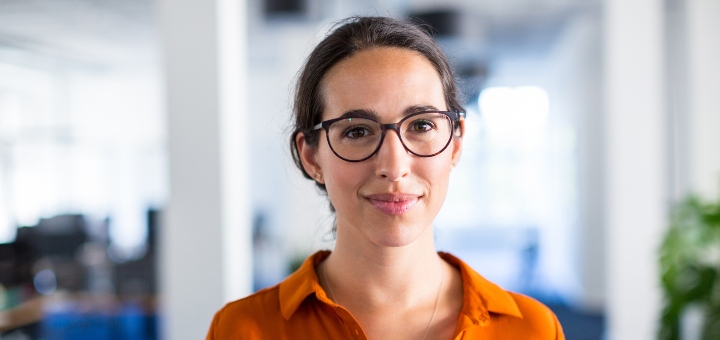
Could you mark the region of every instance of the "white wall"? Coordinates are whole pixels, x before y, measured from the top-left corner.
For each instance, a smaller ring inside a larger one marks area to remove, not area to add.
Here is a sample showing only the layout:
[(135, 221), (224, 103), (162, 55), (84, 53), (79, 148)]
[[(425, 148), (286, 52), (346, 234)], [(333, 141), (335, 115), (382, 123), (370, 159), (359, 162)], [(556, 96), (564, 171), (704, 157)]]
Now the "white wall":
[(604, 136), (605, 138), (603, 101), (602, 16), (600, 12), (590, 11), (574, 19), (573, 26), (577, 42), (573, 63), (568, 63), (565, 72), (574, 91), (569, 99), (576, 129), (577, 179), (577, 196), (578, 212), (576, 236), (573, 250), (577, 256), (574, 261), (575, 269), (580, 276), (581, 294), (579, 302), (582, 307), (592, 311), (601, 312), (605, 308), (606, 294), (605, 199)]
[(251, 293), (251, 242), (247, 138), (249, 129), (247, 112), (245, 108), (246, 46), (245, 2), (240, 0), (173, 0), (160, 2), (158, 7), (165, 59), (170, 167), (170, 193), (163, 228), (160, 233), (160, 245), (162, 337), (168, 339), (201, 339), (207, 332), (213, 314), (227, 302)]
[(605, 0), (605, 68), (605, 96), (606, 205), (607, 302), (607, 333), (609, 339), (650, 339), (655, 337), (660, 306), (660, 294), (657, 263), (657, 248), (667, 220), (666, 163), (665, 102), (663, 0)]
[(690, 189), (707, 198), (718, 199), (720, 195), (720, 38), (718, 34), (720, 30), (720, 1), (714, 0), (685, 0), (685, 24), (687, 47), (687, 64), (689, 128), (688, 140), (690, 158), (689, 163)]

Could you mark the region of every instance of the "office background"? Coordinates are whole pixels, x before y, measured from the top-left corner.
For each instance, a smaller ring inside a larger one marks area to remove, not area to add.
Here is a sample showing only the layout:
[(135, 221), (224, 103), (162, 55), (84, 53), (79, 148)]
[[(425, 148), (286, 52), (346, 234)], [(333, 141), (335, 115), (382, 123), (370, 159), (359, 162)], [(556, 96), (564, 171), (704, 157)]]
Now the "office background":
[[(455, 253), (486, 277), (509, 289), (526, 293), (552, 306), (572, 339), (648, 339), (656, 337), (662, 304), (657, 253), (674, 205), (693, 192), (709, 200), (720, 196), (720, 63), (720, 2), (713, 0), (477, 0), (473, 1), (393, 0), (142, 0), (122, 1), (100, 0), (0, 0), (0, 289), (0, 328), (3, 338), (96, 339), (178, 339), (203, 337), (214, 312), (227, 302), (278, 282), (313, 251), (332, 248), (331, 218), (326, 199), (293, 166), (287, 144), (294, 79), (308, 53), (336, 21), (351, 15), (411, 16), (429, 24), (460, 78), (468, 112), (463, 158), (453, 175), (446, 203), (435, 222), (437, 248)], [(683, 338), (698, 337), (698, 315), (687, 313)]]

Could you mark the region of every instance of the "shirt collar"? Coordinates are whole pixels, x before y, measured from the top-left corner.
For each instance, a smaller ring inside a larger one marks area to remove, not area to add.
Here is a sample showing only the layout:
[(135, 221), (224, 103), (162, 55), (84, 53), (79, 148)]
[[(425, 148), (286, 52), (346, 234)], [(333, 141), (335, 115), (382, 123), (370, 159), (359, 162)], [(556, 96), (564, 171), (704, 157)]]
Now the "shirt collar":
[(487, 326), (490, 320), (489, 312), (508, 315), (522, 318), (522, 315), (513, 297), (508, 292), (491, 282), (487, 280), (476, 272), (469, 266), (461, 260), (449, 253), (439, 252), (440, 257), (460, 270), (463, 283), (463, 305), (459, 327), (464, 328), (472, 326)]
[[(468, 323), (467, 326), (474, 325), (487, 325), (489, 321), (489, 312), (509, 315), (522, 318), (519, 308), (510, 294), (498, 286), (488, 281), (459, 259), (447, 253), (439, 252), (440, 257), (460, 270), (462, 276), (464, 297), (462, 312), (463, 323)], [(318, 299), (326, 303), (333, 304), (320, 285), (315, 268), (330, 255), (330, 251), (319, 251), (306, 259), (299, 269), (293, 273), (279, 285), (279, 293), (281, 313), (285, 319), (289, 320), (309, 294), (315, 293)]]
[(308, 295), (315, 293), (317, 297), (326, 302), (330, 302), (321, 286), (320, 286), (315, 267), (330, 255), (330, 251), (319, 251), (307, 258), (299, 268), (282, 282), (279, 284), (279, 295), (281, 312), (286, 321), (288, 321)]

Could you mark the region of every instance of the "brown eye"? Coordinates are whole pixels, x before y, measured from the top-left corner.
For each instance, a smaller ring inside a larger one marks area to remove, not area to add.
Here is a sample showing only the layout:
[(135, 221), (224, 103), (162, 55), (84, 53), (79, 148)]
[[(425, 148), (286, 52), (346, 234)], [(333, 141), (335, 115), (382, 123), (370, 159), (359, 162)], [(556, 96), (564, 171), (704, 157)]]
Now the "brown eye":
[(412, 122), (412, 123), (410, 127), (413, 132), (427, 132), (435, 129), (435, 123), (434, 125), (431, 121), (425, 120), (419, 120)]
[(367, 128), (363, 126), (354, 126), (345, 130), (344, 134), (343, 132), (343, 137), (353, 139), (359, 139), (368, 136), (372, 134), (370, 130)]

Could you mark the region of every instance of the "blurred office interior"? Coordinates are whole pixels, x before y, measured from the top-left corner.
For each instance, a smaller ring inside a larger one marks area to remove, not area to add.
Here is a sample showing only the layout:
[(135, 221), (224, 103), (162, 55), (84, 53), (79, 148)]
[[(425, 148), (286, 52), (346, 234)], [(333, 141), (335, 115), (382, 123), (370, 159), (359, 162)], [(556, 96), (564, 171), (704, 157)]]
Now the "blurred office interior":
[[(287, 145), (294, 80), (306, 56), (336, 21), (351, 15), (383, 15), (424, 21), (451, 60), (463, 90), (468, 117), (462, 160), (453, 173), (446, 202), (435, 222), (436, 248), (458, 255), (491, 281), (541, 300), (555, 310), (569, 339), (655, 339), (661, 307), (657, 250), (672, 206), (692, 192), (707, 198), (720, 197), (720, 63), (720, 2), (713, 0), (163, 0), (0, 0), (0, 332), (2, 339), (202, 339), (214, 312), (230, 301), (279, 282), (313, 251), (333, 248), (328, 202), (293, 165)], [(682, 338), (697, 338), (696, 321), (689, 317)]]

